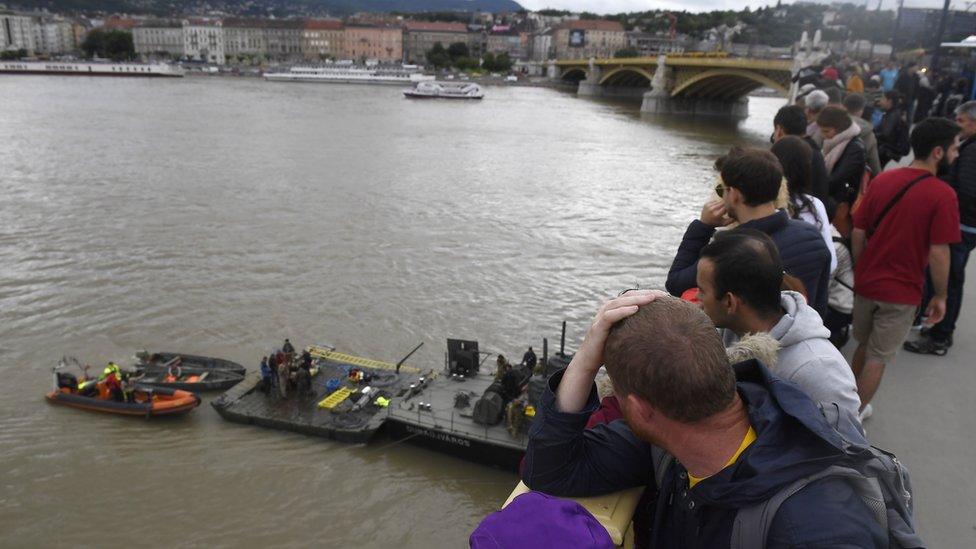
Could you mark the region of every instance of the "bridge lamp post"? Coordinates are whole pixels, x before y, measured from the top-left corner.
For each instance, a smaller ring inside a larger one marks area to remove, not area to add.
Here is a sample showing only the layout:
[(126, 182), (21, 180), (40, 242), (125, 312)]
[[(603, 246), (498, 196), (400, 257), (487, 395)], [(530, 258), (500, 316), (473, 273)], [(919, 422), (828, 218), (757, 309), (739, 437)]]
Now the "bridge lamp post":
[(948, 15), (950, 4), (950, 0), (945, 0), (943, 10), (940, 19), (939, 28), (934, 40), (933, 47), (934, 50), (931, 63), (931, 71), (933, 72), (937, 70), (940, 62), (942, 37), (943, 37), (947, 23)]

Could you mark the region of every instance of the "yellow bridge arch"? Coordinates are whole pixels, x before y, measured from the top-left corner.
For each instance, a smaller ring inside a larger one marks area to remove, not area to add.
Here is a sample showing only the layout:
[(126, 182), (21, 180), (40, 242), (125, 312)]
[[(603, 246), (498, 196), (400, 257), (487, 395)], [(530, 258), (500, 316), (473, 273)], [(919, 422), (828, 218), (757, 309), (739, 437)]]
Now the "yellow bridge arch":
[[(653, 79), (653, 73), (643, 68), (636, 66), (619, 66), (607, 72), (602, 77), (599, 82), (600, 85), (614, 84), (621, 85), (634, 85), (643, 84), (650, 87), (650, 83)], [(646, 84), (642, 81), (646, 79)]]
[[(732, 57), (727, 54), (704, 54), (668, 54), (664, 60), (669, 74), (665, 78), (668, 94), (673, 97), (685, 97), (724, 101), (736, 100), (762, 86), (768, 86), (784, 96), (788, 95), (791, 82), (793, 61), (784, 59), (761, 59)], [(573, 82), (588, 81), (596, 75), (599, 80), (590, 84), (605, 88), (649, 88), (659, 65), (659, 57), (629, 58), (560, 60), (555, 62), (560, 79)], [(595, 67), (599, 72), (593, 76), (589, 67)]]
[(784, 95), (788, 95), (788, 89), (781, 83), (759, 72), (734, 68), (719, 68), (708, 70), (691, 75), (677, 83), (671, 93), (672, 97), (686, 96), (719, 99), (735, 99), (743, 96), (754, 90), (764, 86), (777, 90)]
[(564, 70), (560, 76), (560, 80), (568, 80), (577, 81), (586, 80), (589, 76), (588, 72), (584, 68), (578, 67), (570, 67)]

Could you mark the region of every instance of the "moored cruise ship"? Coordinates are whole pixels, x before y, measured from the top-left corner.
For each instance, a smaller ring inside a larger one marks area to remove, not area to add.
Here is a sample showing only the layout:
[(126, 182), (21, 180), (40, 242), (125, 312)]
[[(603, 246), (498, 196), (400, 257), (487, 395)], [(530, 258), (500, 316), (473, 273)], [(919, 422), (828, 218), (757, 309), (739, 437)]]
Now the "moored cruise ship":
[(164, 63), (143, 64), (135, 63), (72, 62), (66, 61), (0, 61), (0, 73), (17, 74), (61, 75), (82, 76), (148, 77), (184, 77), (184, 71), (181, 67)]
[(362, 84), (414, 84), (420, 82), (434, 80), (434, 76), (428, 76), (416, 71), (405, 68), (381, 68), (377, 67), (363, 68), (348, 66), (337, 66), (335, 67), (293, 67), (288, 72), (268, 73), (264, 75), (265, 79), (272, 81), (312, 82), (333, 83)]

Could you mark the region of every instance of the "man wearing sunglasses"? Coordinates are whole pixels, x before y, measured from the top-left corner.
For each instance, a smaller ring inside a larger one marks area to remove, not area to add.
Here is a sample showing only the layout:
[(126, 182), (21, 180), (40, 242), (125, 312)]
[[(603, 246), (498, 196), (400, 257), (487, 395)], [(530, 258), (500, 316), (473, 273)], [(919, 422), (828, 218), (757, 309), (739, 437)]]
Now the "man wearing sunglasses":
[(734, 150), (720, 163), (721, 182), (716, 191), (721, 199), (705, 204), (700, 219), (692, 222), (686, 231), (668, 274), (666, 286), (669, 292), (679, 296), (687, 290), (696, 286), (697, 268), (700, 252), (709, 242), (719, 227), (726, 227), (736, 220), (740, 227), (754, 229), (769, 235), (776, 244), (787, 273), (803, 282), (808, 302), (822, 316), (826, 313), (830, 270), (830, 253), (819, 231), (811, 224), (791, 218), (785, 211), (777, 209), (775, 203), (783, 178), (782, 169), (776, 157), (768, 151), (756, 149)]

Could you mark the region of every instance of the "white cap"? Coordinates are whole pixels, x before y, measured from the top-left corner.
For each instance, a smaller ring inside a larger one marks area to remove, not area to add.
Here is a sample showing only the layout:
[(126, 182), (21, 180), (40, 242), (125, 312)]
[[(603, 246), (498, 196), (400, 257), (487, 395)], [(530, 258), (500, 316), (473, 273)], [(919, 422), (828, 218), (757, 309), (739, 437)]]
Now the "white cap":
[(812, 91), (805, 97), (805, 106), (815, 112), (818, 112), (828, 105), (830, 99), (824, 91), (818, 89)]

